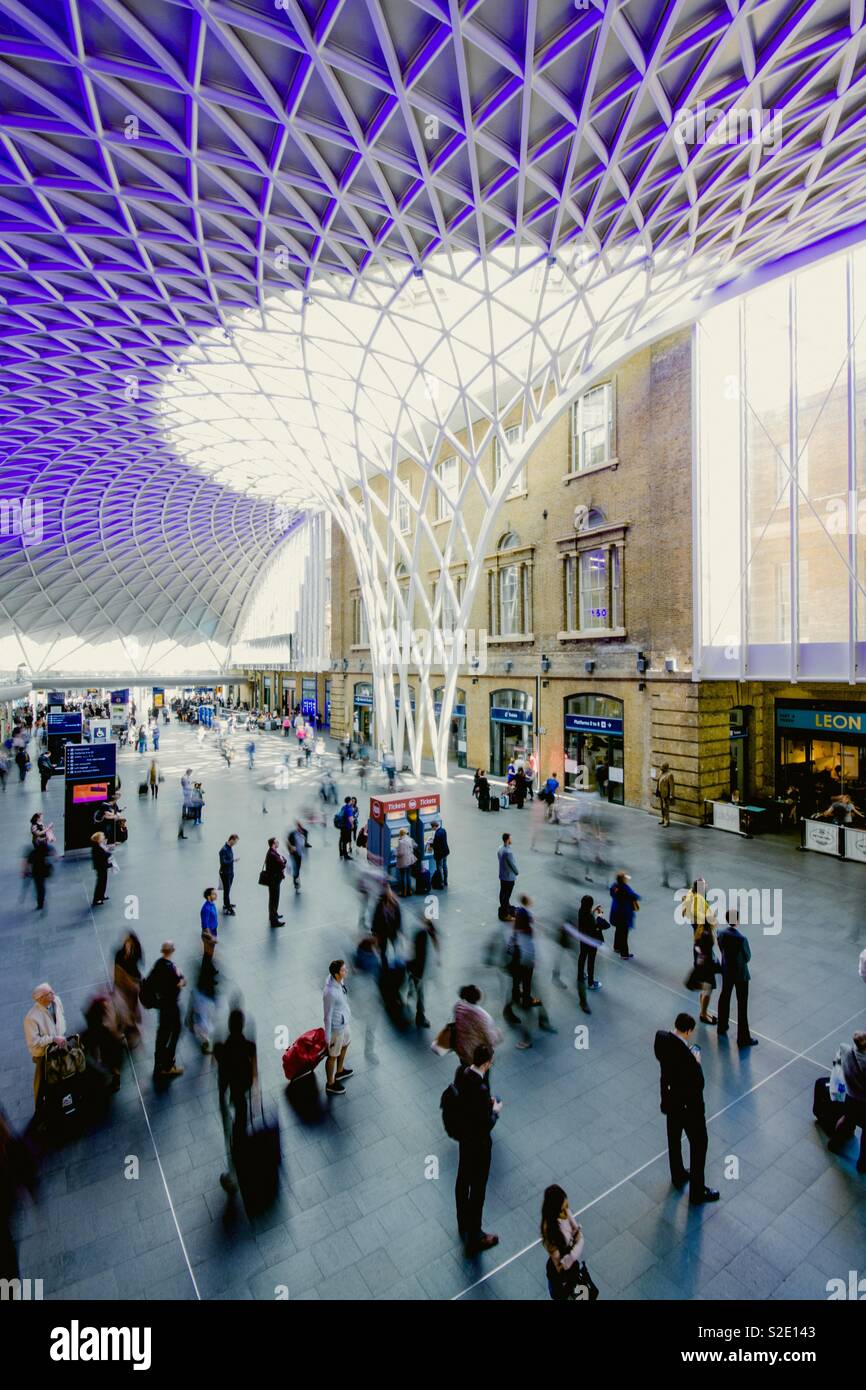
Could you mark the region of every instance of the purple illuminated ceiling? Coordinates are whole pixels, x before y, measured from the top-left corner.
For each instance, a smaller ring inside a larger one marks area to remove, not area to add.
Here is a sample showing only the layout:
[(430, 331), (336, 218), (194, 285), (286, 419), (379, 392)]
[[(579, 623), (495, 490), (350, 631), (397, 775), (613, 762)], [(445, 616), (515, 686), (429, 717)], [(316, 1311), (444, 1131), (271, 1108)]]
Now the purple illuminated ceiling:
[[(238, 310), (258, 311), (270, 289), (312, 291), (318, 276), (400, 275), (438, 254), (529, 246), (545, 256), (579, 239), (600, 253), (637, 240), (649, 252), (709, 256), (738, 274), (864, 222), (864, 2), (587, 0), (288, 0), (0, 0), (0, 451), (5, 499), (42, 502), (42, 540), (0, 535), (0, 630), (50, 635), (70, 627), (95, 639), (118, 632), (228, 641), (250, 585), (287, 525), (278, 508), (199, 474), (166, 451), (154, 405), (162, 372), (205, 331), (226, 326)], [(714, 110), (766, 113), (763, 139), (719, 139)]]

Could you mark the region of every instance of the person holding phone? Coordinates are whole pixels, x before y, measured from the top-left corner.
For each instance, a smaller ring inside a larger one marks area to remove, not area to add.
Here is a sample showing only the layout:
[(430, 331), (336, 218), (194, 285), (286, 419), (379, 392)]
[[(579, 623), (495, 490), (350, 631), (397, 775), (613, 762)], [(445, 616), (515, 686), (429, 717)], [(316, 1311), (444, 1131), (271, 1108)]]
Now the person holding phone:
[[(666, 1117), (671, 1181), (679, 1191), (688, 1183), (690, 1190), (690, 1205), (719, 1201), (719, 1191), (707, 1187), (705, 1179), (705, 1164), (708, 1142), (704, 1103), (704, 1078), (701, 1065), (701, 1050), (691, 1042), (696, 1026), (695, 1018), (684, 1012), (677, 1015), (673, 1030), (660, 1030), (655, 1035), (654, 1052), (660, 1066), (661, 1111)], [(689, 1138), (690, 1166), (686, 1170), (682, 1156), (682, 1134)]]

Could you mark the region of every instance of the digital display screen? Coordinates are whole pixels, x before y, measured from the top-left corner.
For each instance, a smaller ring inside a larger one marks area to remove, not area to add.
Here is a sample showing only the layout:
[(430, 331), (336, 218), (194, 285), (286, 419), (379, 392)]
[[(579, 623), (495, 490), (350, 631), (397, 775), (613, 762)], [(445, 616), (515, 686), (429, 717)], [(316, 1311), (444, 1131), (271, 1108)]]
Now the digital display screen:
[(73, 805), (94, 802), (104, 802), (108, 796), (108, 783), (80, 783), (72, 786), (72, 799)]

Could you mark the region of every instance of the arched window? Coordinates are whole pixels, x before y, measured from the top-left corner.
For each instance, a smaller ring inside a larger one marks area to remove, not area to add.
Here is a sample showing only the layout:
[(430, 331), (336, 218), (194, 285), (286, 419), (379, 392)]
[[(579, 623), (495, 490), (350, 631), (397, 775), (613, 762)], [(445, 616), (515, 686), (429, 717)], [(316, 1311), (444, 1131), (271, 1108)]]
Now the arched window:
[(500, 539), (488, 573), (489, 593), (489, 628), (493, 634), (502, 638), (530, 636), (532, 628), (532, 585), (531, 581), (533, 553), (532, 548), (523, 546), (519, 537), (514, 531), (508, 531)]

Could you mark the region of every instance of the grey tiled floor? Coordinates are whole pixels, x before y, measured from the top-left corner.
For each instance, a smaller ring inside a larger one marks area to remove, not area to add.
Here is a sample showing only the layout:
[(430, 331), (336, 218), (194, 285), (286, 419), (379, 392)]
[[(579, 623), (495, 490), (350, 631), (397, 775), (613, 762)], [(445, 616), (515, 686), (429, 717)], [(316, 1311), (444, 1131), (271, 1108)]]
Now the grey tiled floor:
[[(240, 832), (236, 918), (220, 919), (221, 1019), (236, 991), (255, 1020), (267, 1105), (280, 1116), (285, 1161), (277, 1206), (252, 1222), (228, 1208), (217, 1178), (225, 1163), (213, 1065), (185, 1035), (179, 1052), (187, 1072), (163, 1094), (151, 1082), (153, 1017), (104, 1127), (47, 1158), (38, 1205), (24, 1205), (16, 1218), (22, 1274), (44, 1279), (46, 1297), (81, 1299), (273, 1299), (280, 1287), (293, 1299), (545, 1298), (544, 1257), (536, 1242), (541, 1190), (553, 1180), (564, 1186), (585, 1227), (588, 1263), (605, 1299), (825, 1299), (827, 1280), (863, 1266), (866, 1230), (866, 1178), (856, 1175), (853, 1150), (831, 1157), (811, 1118), (811, 1088), (840, 1042), (866, 1023), (866, 993), (856, 971), (863, 944), (863, 867), (799, 853), (784, 838), (744, 842), (714, 831), (687, 830), (690, 863), (716, 887), (775, 888), (783, 893), (783, 930), (775, 937), (753, 928), (752, 1022), (762, 1045), (744, 1054), (702, 1029), (710, 1139), (708, 1178), (723, 1190), (720, 1204), (692, 1210), (669, 1186), (652, 1038), (683, 1007), (695, 1007), (682, 983), (690, 961), (690, 934), (673, 922), (673, 894), (659, 886), (658, 852), (664, 834), (650, 816), (616, 810), (616, 863), (627, 866), (644, 898), (631, 964), (602, 962), (586, 1050), (574, 1048), (577, 997), (550, 984), (553, 945), (544, 943), (537, 982), (559, 1031), (520, 1053), (510, 1034), (496, 1058), (495, 1087), (507, 1104), (495, 1134), (485, 1225), (500, 1235), (500, 1247), (477, 1262), (464, 1259), (452, 1211), (456, 1148), (442, 1132), (437, 1102), (454, 1064), (431, 1053), (428, 1035), (398, 1036), (365, 998), (361, 979), (350, 982), (356, 1016), (349, 1093), (303, 1115), (289, 1104), (281, 1074), (279, 1027), (292, 1036), (318, 1024), (328, 960), (352, 951), (358, 910), (352, 867), (338, 864), (334, 830), (316, 829), (299, 899), (284, 891), (285, 929), (271, 933), (257, 876), (268, 834), (283, 834), (292, 813), (312, 801), (312, 774), (267, 797), (240, 760), (229, 773), (189, 730), (174, 727), (163, 739), (160, 759), (167, 778), (157, 805), (135, 795), (142, 759), (125, 753), (120, 761), (131, 832), (107, 906), (92, 916), (90, 864), (65, 862), (51, 881), (46, 915), (19, 901), (18, 870), (30, 813), (43, 801), (34, 777), (0, 797), (7, 893), (0, 914), (0, 1098), (18, 1126), (30, 1118), (32, 1073), (20, 1026), (34, 983), (47, 977), (62, 996), (71, 1031), (123, 932), (126, 895), (136, 895), (148, 963), (168, 933), (178, 942), (178, 961), (190, 971), (198, 954), (201, 889), (216, 880), (217, 851), (229, 830)], [(504, 981), (481, 962), (496, 924), (495, 850), (504, 827), (514, 834), (523, 890), (533, 895), (539, 919), (552, 926), (582, 885), (559, 876), (569, 861), (529, 849), (529, 812), (481, 817), (462, 778), (442, 789), (452, 849), (451, 889), (440, 897), (443, 959), (428, 991), (428, 1013), (436, 1029), (447, 1019), (458, 986), (475, 978), (494, 1013), (500, 1011)], [(205, 823), (186, 843), (176, 841), (178, 776), (190, 762), (203, 772), (207, 793)], [(282, 753), (281, 740), (261, 738), (260, 771)], [(46, 795), (50, 817), (61, 823), (60, 783)], [(123, 1176), (129, 1155), (139, 1158), (139, 1177)], [(375, 1026), (369, 1057), (363, 1044), (367, 1020)]]

